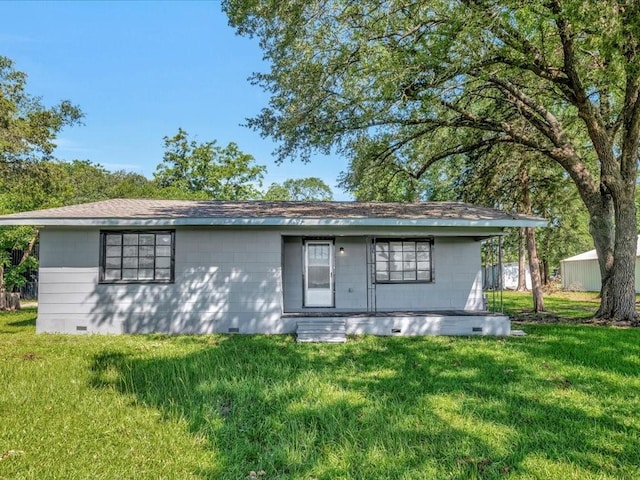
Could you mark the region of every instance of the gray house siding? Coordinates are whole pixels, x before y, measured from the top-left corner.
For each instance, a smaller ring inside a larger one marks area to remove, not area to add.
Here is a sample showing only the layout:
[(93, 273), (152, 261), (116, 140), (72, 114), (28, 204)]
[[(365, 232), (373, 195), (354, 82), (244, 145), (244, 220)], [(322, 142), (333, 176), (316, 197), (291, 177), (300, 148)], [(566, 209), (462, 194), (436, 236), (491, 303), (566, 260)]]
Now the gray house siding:
[[(282, 312), (304, 312), (303, 301), (303, 236), (283, 236), (280, 229), (225, 227), (176, 227), (175, 232), (175, 282), (168, 284), (103, 284), (99, 283), (100, 229), (95, 227), (46, 227), (41, 232), (40, 289), (37, 329), (41, 332), (88, 333), (143, 333), (147, 332), (190, 333), (234, 332), (245, 333), (288, 333), (296, 330), (296, 318), (282, 317)], [(350, 312), (432, 310), (481, 310), (480, 242), (468, 237), (437, 237), (433, 246), (434, 283), (371, 285), (367, 270), (367, 236), (337, 236), (335, 240), (335, 307), (323, 310)]]
[(470, 238), (459, 238), (444, 237), (435, 239), (433, 250), (434, 274), (434, 283), (404, 284), (381, 284), (376, 286), (376, 306), (378, 310), (482, 310), (483, 306), (482, 297), (482, 289), (480, 243)]
[[(434, 283), (409, 283), (377, 284), (374, 289), (367, 274), (367, 237), (335, 237), (335, 307), (323, 309), (329, 311), (400, 311), (423, 310), (468, 310), (475, 311), (483, 309), (480, 255), (480, 242), (468, 237), (440, 237), (435, 239), (433, 251), (434, 273)], [(301, 312), (306, 310), (303, 304), (303, 284), (302, 275), (303, 237), (284, 237), (284, 275), (285, 279), (284, 300), (284, 312)], [(313, 311), (324, 310), (313, 307)], [(345, 253), (339, 253), (341, 246)], [(367, 290), (369, 286), (369, 301)]]
[(336, 308), (341, 308), (349, 310), (362, 311), (367, 311), (367, 251), (366, 240), (361, 237), (340, 237), (336, 238), (335, 249), (338, 253), (340, 248), (344, 248), (344, 254), (336, 253), (335, 272), (335, 296)]
[[(367, 311), (366, 250), (366, 243), (364, 237), (336, 237), (334, 249), (337, 253), (342, 246), (345, 254), (335, 254), (335, 307), (329, 309), (333, 311)], [(303, 237), (294, 237), (284, 236), (283, 240), (284, 248), (284, 312), (297, 312), (304, 311), (303, 301)], [(314, 310), (320, 310), (314, 306)]]
[(83, 332), (117, 333), (130, 332), (200, 333), (237, 331), (241, 333), (281, 332), (293, 330), (296, 325), (281, 321), (282, 288), (281, 281), (281, 238), (279, 232), (250, 229), (213, 229), (177, 228), (175, 239), (175, 282), (171, 284), (99, 284), (99, 229), (69, 229), (47, 228), (42, 231), (38, 331), (74, 333)]
[(303, 300), (302, 245), (302, 239), (299, 237), (289, 237), (285, 236), (283, 239), (283, 285), (284, 311), (289, 312), (296, 311), (302, 308)]

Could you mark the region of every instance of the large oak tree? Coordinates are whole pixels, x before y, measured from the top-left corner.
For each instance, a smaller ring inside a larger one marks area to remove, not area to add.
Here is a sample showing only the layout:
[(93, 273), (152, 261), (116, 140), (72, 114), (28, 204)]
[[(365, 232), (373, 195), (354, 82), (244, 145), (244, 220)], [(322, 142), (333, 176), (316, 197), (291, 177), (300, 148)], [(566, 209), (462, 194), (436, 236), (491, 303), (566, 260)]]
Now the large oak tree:
[(306, 160), (313, 149), (328, 151), (335, 147), (347, 153), (352, 146), (369, 149), (372, 164), (393, 156), (394, 166), (419, 179), (433, 163), (465, 152), (488, 152), (498, 145), (514, 145), (537, 153), (561, 166), (574, 183), (589, 214), (590, 228), (599, 257), (602, 282), (600, 317), (627, 320), (635, 317), (634, 273), (637, 229), (634, 198), (640, 135), (640, 2), (633, 0), (439, 0), (423, 1), (275, 0), (226, 0), (222, 5), (240, 34), (258, 36), (271, 71), (255, 74), (252, 80), (271, 93), (270, 105), (248, 124), (280, 142), (280, 158), (296, 156)]

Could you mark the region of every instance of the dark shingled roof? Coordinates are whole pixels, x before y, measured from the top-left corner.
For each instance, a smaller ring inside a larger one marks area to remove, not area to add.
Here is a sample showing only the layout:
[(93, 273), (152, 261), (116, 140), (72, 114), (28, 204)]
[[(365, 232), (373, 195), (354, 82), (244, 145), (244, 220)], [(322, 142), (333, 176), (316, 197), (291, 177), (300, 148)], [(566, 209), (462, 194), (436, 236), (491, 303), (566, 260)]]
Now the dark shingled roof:
[(218, 201), (201, 201), (130, 199), (114, 199), (104, 201), (5, 215), (1, 219), (19, 218), (30, 219), (115, 218), (125, 219), (148, 218), (284, 218), (341, 219), (372, 218), (401, 219), (450, 219), (479, 220), (522, 219), (541, 220), (540, 218), (506, 213), (495, 209), (456, 202), (428, 202), (406, 203), (374, 202), (286, 202), (238, 201), (234, 202)]

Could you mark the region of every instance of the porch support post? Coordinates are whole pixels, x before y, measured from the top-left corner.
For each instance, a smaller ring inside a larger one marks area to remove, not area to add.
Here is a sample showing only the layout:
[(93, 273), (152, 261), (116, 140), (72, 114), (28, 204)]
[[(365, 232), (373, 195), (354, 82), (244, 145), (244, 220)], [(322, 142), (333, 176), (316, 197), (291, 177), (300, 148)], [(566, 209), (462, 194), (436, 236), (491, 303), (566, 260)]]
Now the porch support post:
[(503, 265), (502, 242), (502, 236), (498, 236), (498, 259), (499, 281), (499, 289), (500, 313), (504, 313), (503, 294), (504, 285), (503, 284)]

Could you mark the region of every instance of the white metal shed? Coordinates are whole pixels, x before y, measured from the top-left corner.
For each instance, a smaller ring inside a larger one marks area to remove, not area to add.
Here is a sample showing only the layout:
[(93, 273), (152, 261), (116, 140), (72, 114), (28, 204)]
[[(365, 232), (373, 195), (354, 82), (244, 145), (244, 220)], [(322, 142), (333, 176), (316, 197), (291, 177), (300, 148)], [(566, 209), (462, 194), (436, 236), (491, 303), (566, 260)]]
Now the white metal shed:
[[(561, 261), (561, 275), (563, 288), (567, 290), (578, 291), (600, 291), (601, 285), (601, 278), (596, 250), (594, 249)], [(640, 255), (640, 236), (638, 236), (636, 258), (635, 277), (636, 293), (640, 293), (640, 266), (638, 258)]]

